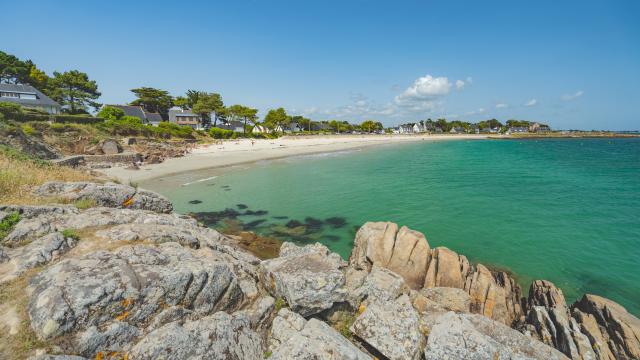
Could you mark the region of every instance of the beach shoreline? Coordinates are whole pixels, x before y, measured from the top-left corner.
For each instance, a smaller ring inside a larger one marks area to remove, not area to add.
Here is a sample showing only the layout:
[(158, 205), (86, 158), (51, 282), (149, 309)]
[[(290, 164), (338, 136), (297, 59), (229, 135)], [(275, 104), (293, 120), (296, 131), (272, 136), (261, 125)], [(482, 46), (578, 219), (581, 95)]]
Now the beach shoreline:
[(407, 143), (420, 141), (482, 140), (491, 138), (487, 135), (477, 135), (462, 134), (458, 135), (340, 135), (318, 136), (287, 136), (276, 139), (245, 139), (227, 140), (220, 143), (199, 145), (184, 157), (170, 158), (161, 163), (144, 165), (137, 170), (118, 167), (96, 170), (123, 183), (136, 183), (193, 171), (229, 167), (236, 165), (253, 163), (258, 161), (273, 160), (296, 156), (354, 150), (372, 146)]

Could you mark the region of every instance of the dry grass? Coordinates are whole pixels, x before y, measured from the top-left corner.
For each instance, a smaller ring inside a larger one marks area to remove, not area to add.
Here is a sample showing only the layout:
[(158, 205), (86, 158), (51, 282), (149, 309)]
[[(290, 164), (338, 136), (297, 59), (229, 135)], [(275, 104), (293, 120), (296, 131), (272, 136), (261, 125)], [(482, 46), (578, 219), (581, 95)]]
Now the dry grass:
[(0, 203), (9, 204), (39, 204), (51, 202), (52, 199), (43, 199), (34, 197), (31, 192), (32, 187), (43, 184), (48, 181), (80, 181), (95, 180), (95, 178), (88, 173), (70, 168), (54, 165), (44, 161), (30, 158), (14, 150), (7, 148), (0, 148)]
[(10, 334), (7, 328), (3, 328), (5, 324), (0, 324), (0, 331), (3, 335), (0, 338), (0, 358), (5, 359), (24, 359), (32, 355), (35, 349), (42, 348), (52, 351), (50, 343), (39, 340), (31, 328), (27, 311), (28, 303), (27, 287), (32, 277), (39, 272), (42, 268), (34, 268), (12, 281), (0, 285), (0, 303), (6, 309), (12, 309), (14, 314), (17, 318), (18, 325), (15, 334)]

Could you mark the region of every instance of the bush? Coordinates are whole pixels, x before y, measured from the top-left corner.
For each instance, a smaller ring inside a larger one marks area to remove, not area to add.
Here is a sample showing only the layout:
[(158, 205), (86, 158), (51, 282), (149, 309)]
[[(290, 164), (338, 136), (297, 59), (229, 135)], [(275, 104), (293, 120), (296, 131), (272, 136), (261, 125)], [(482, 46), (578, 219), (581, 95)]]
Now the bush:
[(11, 231), (16, 224), (20, 221), (20, 217), (19, 213), (15, 212), (8, 215), (3, 219), (0, 222), (0, 241), (4, 239)]
[(237, 138), (237, 134), (233, 131), (214, 127), (209, 130), (209, 135), (214, 138), (217, 139), (233, 139)]
[(1, 114), (7, 119), (13, 119), (18, 118), (23, 114), (23, 110), (21, 106), (18, 104), (7, 102), (0, 102), (0, 114)]
[(159, 133), (165, 135), (169, 135), (170, 137), (189, 138), (193, 138), (194, 129), (188, 126), (183, 126), (168, 122), (160, 122), (156, 128), (153, 129)]
[(24, 133), (29, 136), (33, 136), (36, 132), (34, 128), (31, 125), (27, 124), (23, 124), (21, 127)]
[(120, 119), (125, 116), (125, 112), (121, 109), (109, 106), (104, 106), (100, 111), (97, 116), (103, 118), (106, 120), (116, 120)]
[(80, 237), (77, 232), (73, 229), (66, 229), (62, 231), (62, 235), (66, 238), (70, 238), (76, 241), (77, 241), (81, 238)]

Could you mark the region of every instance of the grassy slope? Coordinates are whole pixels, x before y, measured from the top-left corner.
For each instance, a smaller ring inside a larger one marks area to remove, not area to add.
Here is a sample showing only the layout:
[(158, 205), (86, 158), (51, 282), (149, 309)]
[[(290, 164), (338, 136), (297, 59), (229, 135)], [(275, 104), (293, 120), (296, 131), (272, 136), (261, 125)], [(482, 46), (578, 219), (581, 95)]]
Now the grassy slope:
[(79, 181), (94, 180), (94, 177), (85, 172), (66, 167), (57, 166), (41, 160), (31, 158), (11, 148), (4, 146), (0, 146), (0, 204), (37, 204), (47, 200), (35, 198), (31, 193), (32, 186), (40, 185), (48, 181)]

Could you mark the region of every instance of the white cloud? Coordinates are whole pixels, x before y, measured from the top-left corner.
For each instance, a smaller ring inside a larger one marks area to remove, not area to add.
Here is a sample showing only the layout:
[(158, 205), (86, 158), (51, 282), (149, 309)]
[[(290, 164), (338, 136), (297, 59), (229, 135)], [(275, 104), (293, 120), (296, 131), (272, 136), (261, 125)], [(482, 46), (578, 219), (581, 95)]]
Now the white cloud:
[(584, 91), (580, 90), (573, 94), (565, 94), (561, 96), (561, 99), (564, 101), (571, 101), (576, 99), (584, 94)]
[(462, 90), (465, 86), (465, 82), (461, 80), (456, 80), (455, 85), (456, 85), (456, 89), (458, 90)]
[(468, 77), (467, 76), (466, 81), (468, 84), (472, 84), (473, 82), (473, 81), (472, 77)]
[(430, 75), (425, 75), (427, 76), (421, 77), (414, 81), (413, 85), (408, 88), (401, 94), (396, 97), (396, 102), (406, 102), (430, 100), (434, 98), (446, 95), (450, 92), (451, 84), (447, 77), (434, 77)]
[(507, 104), (503, 103), (499, 103), (495, 105), (495, 108), (499, 109), (502, 108), (507, 108), (508, 106)]
[(524, 106), (529, 107), (537, 105), (538, 102), (537, 99), (532, 99), (530, 100), (524, 104)]

